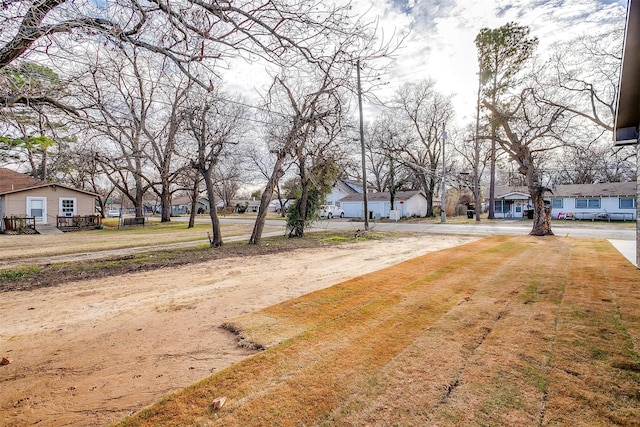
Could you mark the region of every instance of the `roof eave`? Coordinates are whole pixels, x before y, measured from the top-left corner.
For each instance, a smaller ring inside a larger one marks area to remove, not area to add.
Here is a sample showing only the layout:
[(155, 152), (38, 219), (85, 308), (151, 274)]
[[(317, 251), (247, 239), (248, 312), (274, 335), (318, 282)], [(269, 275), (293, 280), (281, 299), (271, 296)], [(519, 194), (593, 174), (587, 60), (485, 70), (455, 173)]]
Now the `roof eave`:
[(640, 80), (640, 0), (629, 0), (628, 4), (624, 43), (623, 48), (623, 57), (619, 80), (614, 127), (614, 144), (618, 146), (638, 144), (638, 126), (640, 122)]
[(30, 187), (26, 187), (0, 193), (0, 195), (4, 195), (17, 193), (47, 187), (59, 187), (78, 192), (96, 197), (100, 197), (100, 195), (96, 193), (91, 192), (84, 190), (77, 189), (63, 185), (55, 183), (45, 183), (40, 185)]

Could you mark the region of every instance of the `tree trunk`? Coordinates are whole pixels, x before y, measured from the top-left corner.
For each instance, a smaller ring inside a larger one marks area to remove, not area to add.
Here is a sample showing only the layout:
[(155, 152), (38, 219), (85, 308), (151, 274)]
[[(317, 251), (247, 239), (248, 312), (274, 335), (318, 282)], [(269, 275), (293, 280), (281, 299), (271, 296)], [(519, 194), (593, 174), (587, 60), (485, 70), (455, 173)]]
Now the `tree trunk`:
[(427, 212), (426, 217), (434, 217), (433, 199), (435, 192), (435, 180), (432, 178), (428, 178), (425, 183), (426, 185), (425, 194), (427, 198)]
[(144, 216), (143, 199), (143, 192), (141, 187), (142, 183), (141, 179), (136, 179), (136, 183), (135, 194), (134, 198), (135, 200), (134, 204), (136, 217), (140, 217)]
[(258, 214), (249, 242), (249, 244), (258, 245), (260, 242), (266, 219), (268, 207), (275, 188), (277, 183), (282, 177), (284, 174), (282, 167), (286, 154), (280, 152), (275, 164), (270, 178), (261, 197), (261, 201)]
[(169, 184), (168, 180), (163, 179), (161, 197), (161, 222), (171, 222), (171, 195), (169, 191)]
[(529, 188), (534, 210), (532, 231), (528, 234), (538, 236), (554, 235), (551, 228), (551, 205), (545, 205), (544, 198), (544, 194), (547, 189), (539, 186), (529, 187)]
[(542, 186), (536, 170), (533, 164), (533, 160), (529, 151), (524, 154), (521, 159), (520, 173), (526, 176), (527, 184), (532, 201), (534, 212), (532, 229), (530, 235), (540, 236), (553, 235), (551, 227), (551, 205), (545, 205), (544, 196), (547, 191), (551, 192), (551, 190)]
[[(496, 148), (495, 135), (492, 135), (491, 148), (490, 171), (489, 199), (488, 214), (488, 219), (494, 219), (495, 217), (494, 207), (495, 193), (495, 185), (496, 163)], [(480, 209), (480, 206), (476, 206), (476, 210)]]
[(135, 187), (135, 200), (134, 204), (136, 217), (144, 217), (143, 199), (144, 193), (143, 188), (142, 167), (142, 163), (140, 157), (136, 155), (135, 162), (135, 171), (134, 175)]
[(307, 219), (307, 207), (309, 191), (309, 180), (306, 173), (306, 166), (303, 157), (299, 155), (300, 163), (301, 196), (300, 198), (299, 209), (300, 221), (296, 224), (294, 226), (289, 235), (289, 237), (293, 237), (304, 238), (304, 226)]
[(191, 201), (191, 209), (189, 221), (188, 226), (188, 228), (193, 228), (195, 224), (195, 217), (197, 213), (197, 209), (198, 187), (198, 180), (197, 176), (196, 176), (192, 190)]
[(219, 222), (217, 214), (216, 204), (215, 199), (215, 194), (212, 177), (211, 178), (212, 167), (203, 172), (208, 197), (210, 206), (210, 215), (212, 227), (212, 232), (213, 236), (210, 240), (211, 246), (215, 248), (223, 246), (223, 244)]

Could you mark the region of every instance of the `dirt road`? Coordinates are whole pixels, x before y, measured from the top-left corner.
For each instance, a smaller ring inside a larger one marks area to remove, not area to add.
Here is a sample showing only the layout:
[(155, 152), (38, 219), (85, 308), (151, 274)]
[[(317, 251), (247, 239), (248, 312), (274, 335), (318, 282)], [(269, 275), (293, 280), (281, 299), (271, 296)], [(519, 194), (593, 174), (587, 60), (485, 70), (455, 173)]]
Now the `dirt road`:
[(242, 314), (391, 265), (412, 257), (472, 241), (475, 237), (442, 235), (404, 238), (386, 241), (367, 241), (362, 243), (299, 251), (293, 253), (234, 259), (96, 280), (73, 282), (58, 287), (0, 294), (0, 356), (11, 360), (11, 364), (0, 367), (0, 426), (44, 425), (49, 426), (101, 426), (117, 420), (140, 409), (172, 391), (190, 384), (247, 356), (250, 352), (237, 346), (234, 336), (218, 327), (224, 321)]

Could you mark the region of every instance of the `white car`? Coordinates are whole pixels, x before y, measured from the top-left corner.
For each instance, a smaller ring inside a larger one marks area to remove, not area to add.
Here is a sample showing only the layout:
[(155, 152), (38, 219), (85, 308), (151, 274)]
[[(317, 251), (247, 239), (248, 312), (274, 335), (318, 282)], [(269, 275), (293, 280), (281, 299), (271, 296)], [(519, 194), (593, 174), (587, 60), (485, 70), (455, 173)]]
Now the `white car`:
[(109, 218), (115, 217), (119, 217), (120, 215), (120, 211), (117, 209), (109, 209), (107, 213), (107, 217), (111, 217)]
[(345, 213), (343, 209), (334, 205), (325, 205), (321, 207), (320, 216), (322, 217), (326, 217), (329, 219), (336, 217), (344, 218)]

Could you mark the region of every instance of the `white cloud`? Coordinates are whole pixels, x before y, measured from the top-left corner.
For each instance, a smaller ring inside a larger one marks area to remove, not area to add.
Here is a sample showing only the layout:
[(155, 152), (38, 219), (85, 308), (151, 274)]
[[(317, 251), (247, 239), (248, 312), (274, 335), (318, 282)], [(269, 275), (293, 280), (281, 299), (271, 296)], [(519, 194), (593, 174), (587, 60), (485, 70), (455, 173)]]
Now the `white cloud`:
[[(432, 77), (436, 82), (436, 86), (442, 93), (453, 94), (458, 124), (463, 125), (474, 120), (477, 88), (477, 59), (474, 39), (482, 27), (495, 28), (513, 20), (531, 28), (531, 34), (539, 38), (538, 53), (543, 53), (555, 42), (574, 38), (582, 34), (591, 34), (601, 31), (604, 26), (614, 24), (624, 27), (625, 0), (442, 0), (354, 0), (354, 11), (361, 13), (367, 12), (370, 19), (378, 18), (380, 29), (387, 37), (394, 32), (411, 31), (391, 66), (387, 77), (389, 84), (377, 92), (378, 97), (385, 99), (401, 84)], [(252, 92), (268, 83), (266, 79), (260, 77), (265, 65), (248, 65), (235, 63), (229, 72), (224, 73), (227, 85), (238, 89), (249, 87)]]
[[(477, 89), (477, 59), (474, 39), (482, 27), (495, 28), (513, 20), (531, 28), (531, 34), (539, 38), (539, 53), (543, 53), (555, 42), (571, 39), (583, 34), (591, 34), (601, 31), (604, 26), (614, 24), (624, 27), (624, 13), (627, 1), (569, 0), (483, 0), (479, 1), (459, 0), (416, 0), (409, 10), (396, 2), (395, 9), (400, 12), (405, 12), (411, 16), (412, 34), (400, 51), (389, 76), (391, 81), (388, 90), (403, 83), (430, 77), (436, 80), (437, 88), (445, 94), (454, 94), (454, 103), (460, 125), (472, 121), (475, 116), (475, 105)], [(399, 26), (408, 24), (406, 20), (397, 19), (395, 23)], [(393, 22), (386, 22), (386, 26), (392, 26)]]

